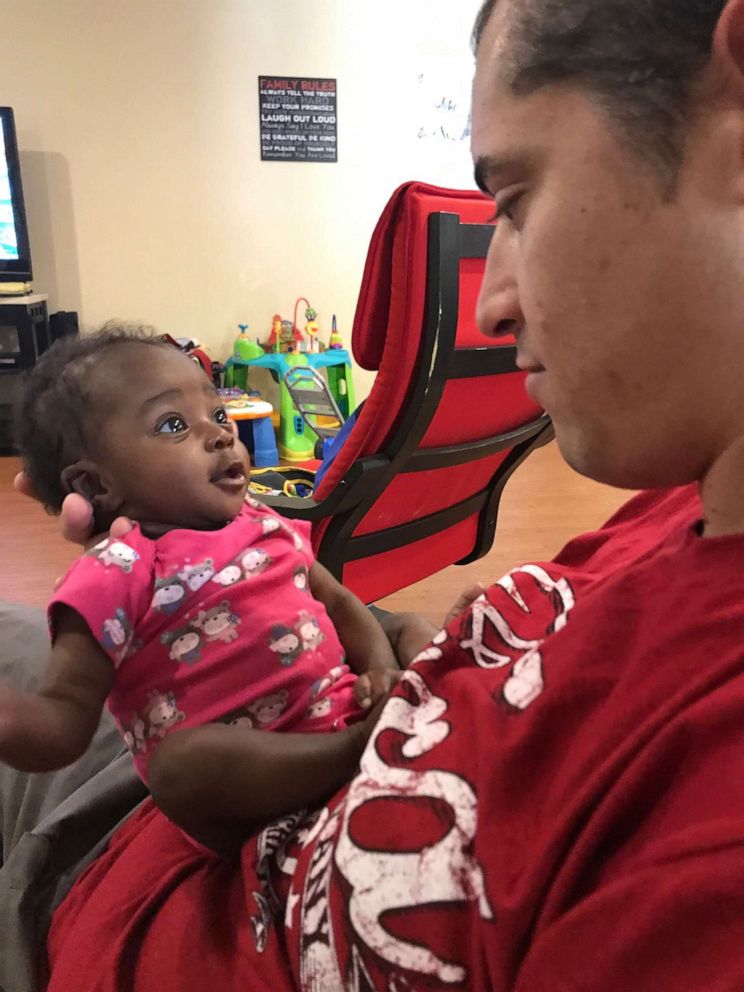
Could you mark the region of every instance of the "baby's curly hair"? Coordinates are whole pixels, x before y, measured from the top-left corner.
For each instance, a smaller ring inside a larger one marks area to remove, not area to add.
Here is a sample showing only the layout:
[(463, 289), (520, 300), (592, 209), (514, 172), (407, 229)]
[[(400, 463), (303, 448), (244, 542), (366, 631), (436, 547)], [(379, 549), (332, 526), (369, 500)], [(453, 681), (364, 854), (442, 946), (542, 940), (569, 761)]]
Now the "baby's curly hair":
[(63, 470), (80, 459), (91, 456), (92, 442), (90, 433), (91, 415), (100, 412), (92, 409), (92, 397), (88, 387), (89, 375), (95, 364), (113, 349), (132, 343), (161, 347), (172, 347), (156, 336), (152, 328), (108, 322), (94, 334), (82, 336), (66, 336), (54, 343), (22, 378), (21, 389), (14, 416), (16, 445), (36, 496), (50, 513), (58, 514), (68, 490), (62, 485), (61, 476)]

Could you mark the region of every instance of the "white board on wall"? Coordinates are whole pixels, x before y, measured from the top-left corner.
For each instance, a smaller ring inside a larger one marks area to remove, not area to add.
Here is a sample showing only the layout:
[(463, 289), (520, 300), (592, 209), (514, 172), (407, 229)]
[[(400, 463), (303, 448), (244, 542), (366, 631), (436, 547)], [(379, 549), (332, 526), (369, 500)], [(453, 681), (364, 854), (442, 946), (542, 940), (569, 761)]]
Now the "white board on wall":
[(442, 185), (471, 187), (473, 183), (470, 153), (471, 94), (474, 65), (470, 44), (471, 32), (481, 0), (463, 0), (456, 4), (443, 0), (429, 0), (426, 27), (421, 29), (415, 48), (415, 58), (411, 83), (415, 89), (414, 117), (411, 125), (417, 142), (413, 155), (423, 178), (426, 173)]

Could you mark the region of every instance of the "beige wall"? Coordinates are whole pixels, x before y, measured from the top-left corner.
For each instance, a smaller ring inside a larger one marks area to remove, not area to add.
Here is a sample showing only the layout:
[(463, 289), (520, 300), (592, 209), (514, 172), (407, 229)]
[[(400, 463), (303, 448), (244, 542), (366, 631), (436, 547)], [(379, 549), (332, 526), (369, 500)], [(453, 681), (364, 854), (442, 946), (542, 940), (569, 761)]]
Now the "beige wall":
[[(15, 108), (35, 272), (35, 290), (50, 293), (50, 308), (78, 310), (86, 329), (113, 317), (144, 321), (175, 334), (199, 337), (217, 358), (226, 358), (239, 321), (264, 338), (275, 310), (289, 317), (296, 296), (305, 294), (318, 309), (324, 337), (335, 311), (347, 343), (369, 235), (386, 198), (399, 182), (414, 178), (450, 185), (472, 185), (467, 142), (431, 137), (433, 80), (441, 77), (442, 95), (450, 95), (473, 71), (467, 43), (478, 0), (145, 0), (1, 0), (0, 102)], [(259, 74), (334, 77), (339, 81), (339, 164), (260, 163), (256, 80)], [(371, 379), (360, 375), (356, 388), (364, 394)]]

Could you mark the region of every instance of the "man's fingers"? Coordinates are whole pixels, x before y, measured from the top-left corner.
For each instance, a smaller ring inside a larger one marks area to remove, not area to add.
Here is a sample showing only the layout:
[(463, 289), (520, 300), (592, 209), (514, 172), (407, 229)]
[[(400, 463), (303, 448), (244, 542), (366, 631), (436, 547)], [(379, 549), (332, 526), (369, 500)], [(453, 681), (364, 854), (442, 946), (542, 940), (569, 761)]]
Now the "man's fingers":
[(125, 536), (132, 530), (134, 525), (131, 519), (124, 516), (116, 518), (111, 525), (110, 532), (110, 536), (117, 539)]
[(446, 616), (443, 625), (446, 626), (451, 622), (473, 603), (477, 599), (485, 593), (485, 587), (479, 583), (474, 583), (467, 587), (460, 595)]
[[(106, 534), (94, 534), (94, 518), (92, 506), (85, 498), (76, 493), (71, 493), (64, 500), (61, 513), (62, 531), (65, 538), (73, 543), (80, 544), (87, 548), (101, 540)], [(129, 518), (121, 516), (115, 519), (111, 526), (110, 535), (115, 538), (122, 538), (131, 531), (133, 524)]]
[(35, 498), (35, 495), (31, 485), (31, 482), (28, 476), (25, 472), (21, 471), (14, 478), (13, 484), (16, 491), (28, 497)]
[(63, 502), (61, 514), (62, 532), (65, 539), (73, 543), (84, 545), (92, 536), (93, 526), (93, 512), (91, 504), (83, 497), (75, 492), (67, 496)]

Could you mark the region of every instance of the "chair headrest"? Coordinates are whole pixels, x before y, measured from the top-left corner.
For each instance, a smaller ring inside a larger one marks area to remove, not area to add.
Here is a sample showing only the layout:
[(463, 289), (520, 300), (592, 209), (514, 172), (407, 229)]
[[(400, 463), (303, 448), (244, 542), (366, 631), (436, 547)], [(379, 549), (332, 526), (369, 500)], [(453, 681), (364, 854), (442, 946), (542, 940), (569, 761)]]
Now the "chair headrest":
[[(483, 223), (492, 207), (491, 201), (477, 190), (454, 190), (412, 181), (403, 184), (394, 192), (383, 211), (371, 237), (352, 332), (352, 351), (357, 364), (370, 371), (376, 371), (381, 363), (393, 293), (398, 282), (404, 285), (409, 281), (408, 272), (414, 260), (413, 253), (426, 253), (426, 243), (408, 236), (411, 227), (434, 212), (445, 211), (458, 214), (464, 222)], [(395, 268), (401, 268), (401, 279), (396, 280), (393, 268), (394, 248), (401, 238), (412, 254), (401, 267), (399, 257)]]

